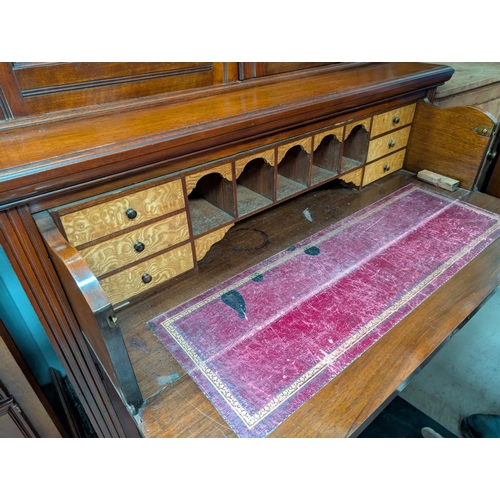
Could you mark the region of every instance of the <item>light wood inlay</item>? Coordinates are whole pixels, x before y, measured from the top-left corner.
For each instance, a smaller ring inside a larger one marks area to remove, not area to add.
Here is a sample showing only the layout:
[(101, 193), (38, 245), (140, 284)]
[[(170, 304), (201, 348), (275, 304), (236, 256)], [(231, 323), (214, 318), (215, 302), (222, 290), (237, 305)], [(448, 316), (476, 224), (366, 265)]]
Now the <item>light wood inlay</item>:
[(232, 167), (231, 162), (227, 164), (221, 165), (210, 169), (194, 173), (190, 175), (185, 178), (187, 192), (188, 196), (193, 190), (200, 179), (208, 174), (217, 173), (232, 183), (233, 178), (232, 173)]
[[(117, 273), (100, 281), (101, 286), (112, 304), (116, 304), (147, 290), (193, 268), (193, 262), (191, 244), (188, 243), (130, 268)], [(145, 284), (142, 280), (143, 274), (149, 274), (152, 278), (151, 282)]]
[(347, 183), (352, 183), (359, 187), (360, 186), (362, 181), (363, 173), (362, 169), (361, 168), (354, 171), (348, 173), (338, 178), (342, 180)]
[[(416, 103), (400, 108), (378, 115), (373, 118), (372, 131), (372, 137), (374, 137), (394, 129), (400, 128), (409, 124), (412, 122), (416, 107)], [(395, 124), (394, 119), (398, 119)]]
[(340, 127), (333, 129), (319, 133), (314, 135), (314, 149), (316, 150), (320, 145), (322, 141), (326, 136), (330, 135), (334, 135), (338, 140), (338, 141), (342, 142), (343, 138), (343, 127)]
[(278, 154), (277, 163), (279, 164), (282, 160), (288, 151), (293, 147), (299, 145), (307, 152), (305, 153), (312, 154), (312, 137), (308, 137), (280, 146), (278, 149)]
[[(186, 212), (182, 212), (174, 216), (156, 222), (133, 231), (81, 250), (80, 253), (96, 276), (109, 272), (134, 262), (189, 239), (189, 232)], [(144, 245), (144, 250), (138, 252), (133, 247), (138, 241)]]
[[(127, 229), (162, 215), (184, 208), (184, 199), (181, 181), (176, 180), (152, 187), (143, 191), (123, 195), (111, 201), (95, 205), (85, 209), (62, 216), (61, 220), (69, 242), (74, 246), (78, 246), (101, 237), (106, 236), (123, 229)], [(125, 213), (130, 207), (138, 213), (134, 219), (129, 219)]]
[[(367, 163), (381, 157), (406, 146), (408, 142), (411, 126), (390, 133), (380, 137), (380, 138), (370, 141), (367, 158)], [(392, 142), (395, 145), (391, 146)]]
[(231, 225), (226, 226), (195, 240), (195, 244), (196, 260), (199, 261), (203, 258), (214, 244), (223, 239), (223, 238), (227, 232), (234, 224), (229, 224)]
[(344, 140), (348, 138), (352, 130), (356, 127), (360, 125), (364, 127), (367, 132), (370, 132), (371, 118), (366, 118), (366, 119), (350, 123), (345, 126), (344, 136)]
[(274, 148), (269, 150), (263, 151), (247, 157), (242, 158), (236, 161), (235, 163), (236, 179), (240, 176), (247, 164), (251, 161), (258, 158), (263, 158), (269, 165), (274, 166)]
[(406, 151), (405, 149), (367, 165), (366, 166), (363, 181), (363, 185), (366, 185), (374, 181), (398, 170), (402, 168)]

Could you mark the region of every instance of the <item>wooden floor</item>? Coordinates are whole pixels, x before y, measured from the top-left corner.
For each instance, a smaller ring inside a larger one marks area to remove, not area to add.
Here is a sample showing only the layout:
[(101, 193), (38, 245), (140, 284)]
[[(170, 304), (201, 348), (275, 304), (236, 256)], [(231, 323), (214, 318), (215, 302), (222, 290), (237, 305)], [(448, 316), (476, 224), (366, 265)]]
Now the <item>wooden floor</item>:
[[(411, 182), (420, 183), (413, 174), (401, 171), (359, 191), (336, 183), (324, 186), (236, 224), (221, 241), (212, 247), (197, 269), (180, 277), (139, 303), (131, 305), (117, 313), (140, 388), (146, 401), (137, 417), (139, 428), (145, 437), (237, 437), (197, 386), (168, 352), (147, 326), (147, 321), (370, 204)], [(274, 430), (269, 437), (345, 437), (357, 435), (404, 386), (412, 376), (484, 300), (500, 282), (500, 239), (491, 245), (440, 288), (373, 346)], [(450, 194), (500, 214), (500, 200), (486, 195), (459, 190)], [(304, 217), (304, 209), (309, 209), (310, 217)]]

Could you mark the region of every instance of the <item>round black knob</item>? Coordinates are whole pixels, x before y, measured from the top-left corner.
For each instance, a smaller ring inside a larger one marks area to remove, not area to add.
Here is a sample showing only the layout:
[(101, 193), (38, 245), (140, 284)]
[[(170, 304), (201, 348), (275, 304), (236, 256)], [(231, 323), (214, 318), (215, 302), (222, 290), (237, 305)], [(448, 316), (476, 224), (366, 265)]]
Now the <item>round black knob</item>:
[(392, 121), (393, 121), (394, 124), (398, 124), (400, 122), (400, 118), (398, 117), (394, 117)]
[(145, 247), (144, 243), (138, 241), (134, 244), (134, 248), (136, 251), (140, 253), (141, 252), (145, 249)]
[(395, 146), (396, 142), (394, 140), (390, 140), (388, 144), (388, 147), (391, 148)]
[(145, 273), (145, 274), (142, 275), (142, 279), (143, 283), (147, 284), (151, 282), (152, 280), (152, 278), (150, 274)]
[(390, 166), (389, 165), (385, 165), (383, 168), (384, 172), (386, 172), (390, 170)]
[(131, 219), (131, 220), (136, 218), (137, 214), (137, 213), (134, 209), (130, 208), (128, 209), (127, 209), (125, 213), (128, 218)]

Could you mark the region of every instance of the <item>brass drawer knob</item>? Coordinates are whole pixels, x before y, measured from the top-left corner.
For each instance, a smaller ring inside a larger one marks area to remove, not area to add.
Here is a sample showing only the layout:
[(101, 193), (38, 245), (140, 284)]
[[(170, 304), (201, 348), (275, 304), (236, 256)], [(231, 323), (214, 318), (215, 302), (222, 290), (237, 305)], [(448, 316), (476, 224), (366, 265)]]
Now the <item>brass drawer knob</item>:
[(397, 117), (394, 117), (392, 121), (393, 121), (394, 124), (398, 124), (400, 122), (400, 118), (396, 116)]
[(141, 252), (145, 249), (145, 247), (144, 243), (138, 241), (134, 244), (134, 248), (136, 251), (140, 253)]
[(394, 140), (390, 140), (388, 144), (388, 147), (391, 148), (395, 146), (396, 142)]
[(142, 278), (143, 283), (147, 284), (151, 282), (152, 280), (152, 276), (149, 274), (145, 273), (144, 275), (143, 273), (141, 280)]
[(388, 172), (390, 169), (390, 165), (385, 165), (383, 168), (384, 172)]
[(128, 218), (131, 219), (131, 220), (136, 218), (137, 214), (137, 213), (134, 209), (130, 208), (128, 209), (127, 209), (125, 213)]

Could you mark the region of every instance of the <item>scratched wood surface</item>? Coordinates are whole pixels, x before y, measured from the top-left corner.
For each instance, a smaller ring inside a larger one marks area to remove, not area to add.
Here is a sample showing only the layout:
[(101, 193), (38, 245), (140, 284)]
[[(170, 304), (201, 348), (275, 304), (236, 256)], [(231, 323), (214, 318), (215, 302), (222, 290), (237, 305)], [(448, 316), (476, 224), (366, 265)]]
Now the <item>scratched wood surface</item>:
[[(214, 245), (199, 264), (198, 269), (170, 282), (167, 289), (154, 294), (147, 300), (119, 311), (118, 316), (133, 365), (146, 402), (140, 414), (142, 433), (148, 437), (236, 437), (233, 432), (204, 395), (148, 328), (146, 321), (210, 288), (287, 247), (376, 201), (410, 182), (421, 183), (406, 171), (399, 171), (364, 188), (361, 192), (335, 184), (332, 188), (322, 187), (235, 225), (220, 242)], [(355, 435), (388, 403), (398, 390), (450, 335), (481, 303), (500, 282), (500, 241), (497, 240), (452, 278), (351, 365), (281, 424), (269, 437), (345, 437)], [(500, 213), (500, 200), (480, 193), (469, 193), (459, 190), (452, 195)], [(312, 223), (304, 217), (303, 210), (310, 209)]]

